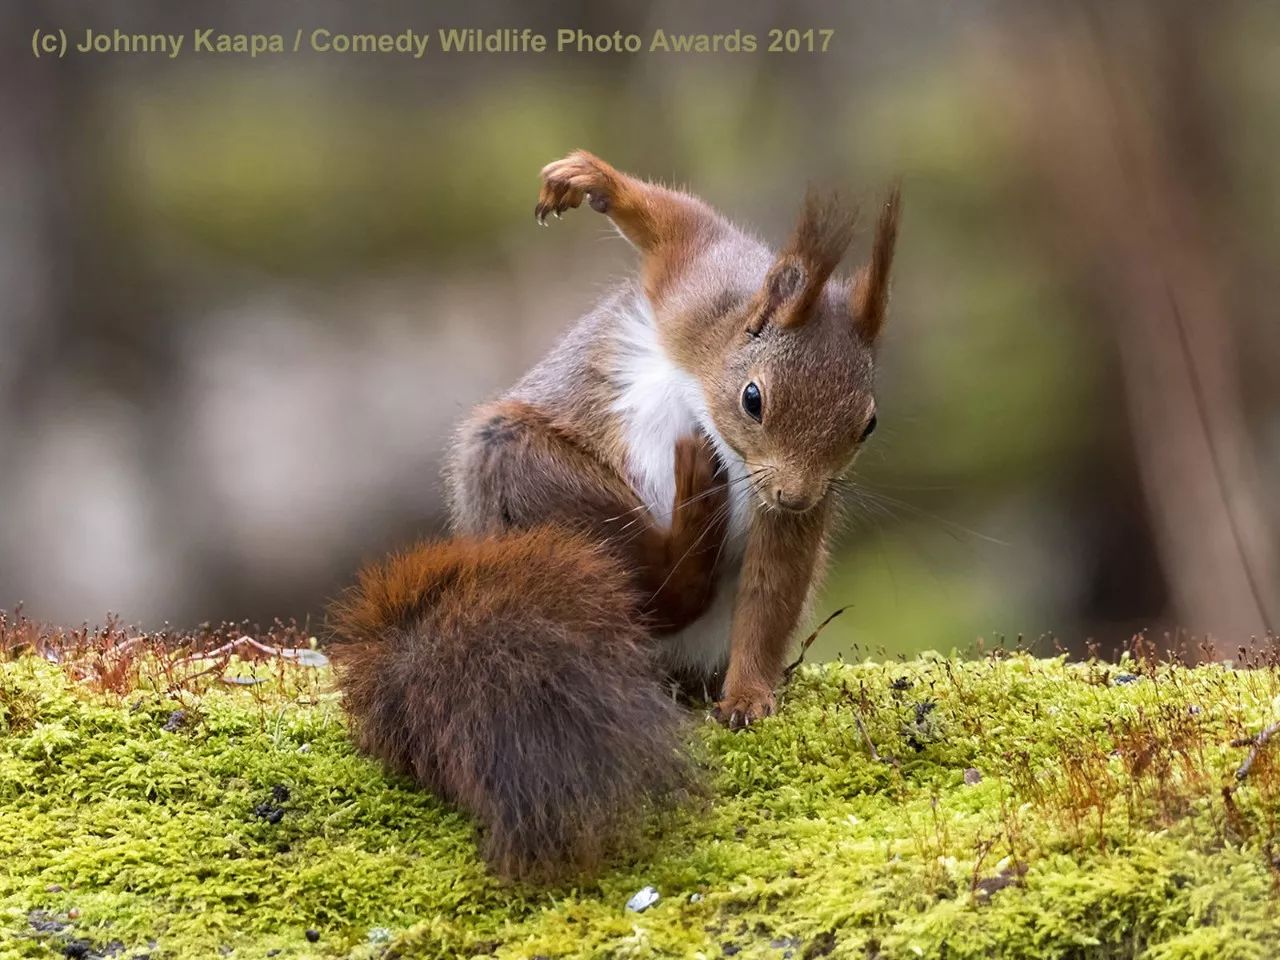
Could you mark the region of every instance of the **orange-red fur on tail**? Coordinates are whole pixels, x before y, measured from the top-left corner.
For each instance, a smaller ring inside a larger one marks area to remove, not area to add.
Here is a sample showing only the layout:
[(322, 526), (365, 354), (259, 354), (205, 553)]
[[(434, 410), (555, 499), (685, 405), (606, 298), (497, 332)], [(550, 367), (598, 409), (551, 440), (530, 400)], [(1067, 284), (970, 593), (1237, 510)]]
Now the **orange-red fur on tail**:
[(471, 813), (482, 824), (484, 855), (499, 873), (515, 879), (552, 880), (592, 869), (653, 804), (660, 804), (687, 784), (687, 764), (678, 751), (680, 712), (657, 685), (628, 572), (597, 543), (559, 528), (545, 527), (483, 539), (463, 538), (418, 546), (368, 568), (331, 612), (336, 641), (332, 651), (359, 747)]

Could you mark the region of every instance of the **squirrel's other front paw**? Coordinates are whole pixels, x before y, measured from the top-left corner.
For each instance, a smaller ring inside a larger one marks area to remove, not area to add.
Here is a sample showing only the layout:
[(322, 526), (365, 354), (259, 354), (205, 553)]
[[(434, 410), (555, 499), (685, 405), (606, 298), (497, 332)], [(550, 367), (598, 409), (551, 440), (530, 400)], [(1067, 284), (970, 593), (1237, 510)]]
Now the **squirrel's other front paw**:
[(614, 173), (609, 166), (587, 151), (578, 150), (544, 167), (540, 174), (543, 182), (535, 209), (535, 216), (538, 222), (545, 225), (547, 214), (553, 214), (558, 217), (568, 209), (577, 208), (585, 197), (596, 212), (607, 213), (612, 203), (611, 188)]
[(675, 500), (673, 506), (675, 511), (700, 507), (702, 513), (712, 516), (721, 513), (727, 494), (726, 473), (720, 463), (708, 438), (701, 434), (682, 437), (676, 443), (674, 457)]
[(715, 706), (712, 712), (715, 718), (730, 729), (735, 731), (745, 729), (753, 723), (773, 714), (776, 708), (774, 693), (770, 689), (729, 693)]

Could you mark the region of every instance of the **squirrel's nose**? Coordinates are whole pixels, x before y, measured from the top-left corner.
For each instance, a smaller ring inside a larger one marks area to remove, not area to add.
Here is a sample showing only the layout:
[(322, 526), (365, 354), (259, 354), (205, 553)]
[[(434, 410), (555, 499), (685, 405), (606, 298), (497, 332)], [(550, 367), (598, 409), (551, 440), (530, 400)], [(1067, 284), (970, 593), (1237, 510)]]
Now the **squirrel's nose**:
[(809, 509), (814, 503), (811, 499), (803, 495), (787, 496), (781, 488), (775, 488), (774, 493), (774, 502), (781, 509), (792, 512), (803, 512)]

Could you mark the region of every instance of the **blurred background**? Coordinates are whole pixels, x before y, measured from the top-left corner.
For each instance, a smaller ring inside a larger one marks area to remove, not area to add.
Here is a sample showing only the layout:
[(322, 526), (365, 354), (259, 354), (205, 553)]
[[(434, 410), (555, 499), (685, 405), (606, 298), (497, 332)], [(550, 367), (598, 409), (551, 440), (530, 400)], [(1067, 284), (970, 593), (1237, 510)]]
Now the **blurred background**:
[[(148, 624), (317, 616), (362, 560), (443, 527), (441, 467), (451, 428), (471, 405), (508, 385), (632, 263), (627, 247), (589, 210), (539, 231), (531, 218), (539, 167), (579, 145), (645, 177), (682, 183), (775, 241), (784, 239), (807, 181), (842, 185), (870, 206), (889, 180), (902, 176), (906, 201), (891, 319), (880, 370), (880, 430), (858, 467), (864, 495), (852, 509), (818, 613), (852, 605), (820, 638), (818, 653), (968, 649), (1018, 635), (1079, 650), (1090, 637), (1111, 650), (1139, 630), (1209, 634), (1230, 651), (1280, 619), (1280, 326), (1277, 322), (1280, 195), (1280, 5), (1257, 2), (1049, 3), (902, 2), (689, 4), (449, 2), (10, 2), (0, 12), (0, 457), (0, 604), (67, 624), (112, 612)], [(724, 55), (191, 56), (191, 29), (287, 33), (301, 27), (365, 33), (455, 27), (766, 33), (771, 26), (836, 29), (829, 53)], [(184, 55), (32, 58), (29, 40), (35, 27), (187, 33)]]

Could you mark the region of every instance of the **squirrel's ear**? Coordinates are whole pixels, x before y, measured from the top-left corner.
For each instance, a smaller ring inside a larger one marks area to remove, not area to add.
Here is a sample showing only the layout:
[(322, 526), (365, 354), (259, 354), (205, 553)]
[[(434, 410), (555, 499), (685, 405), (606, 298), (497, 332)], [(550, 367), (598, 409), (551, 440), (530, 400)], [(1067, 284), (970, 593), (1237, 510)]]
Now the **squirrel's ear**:
[(781, 326), (790, 325), (790, 319), (796, 315), (799, 296), (807, 284), (804, 264), (796, 258), (784, 255), (771, 268), (760, 291), (755, 299), (747, 326), (747, 332), (753, 336), (758, 335), (765, 325), (777, 317)]
[(800, 326), (807, 318), (811, 307), (847, 249), (852, 238), (855, 219), (853, 212), (846, 209), (836, 195), (824, 197), (811, 189), (807, 192), (802, 214), (785, 249), (769, 272), (757, 300), (748, 325), (748, 332), (755, 336), (770, 320), (781, 327)]
[(868, 342), (875, 342), (881, 332), (885, 319), (889, 295), (890, 276), (897, 234), (900, 206), (900, 186), (895, 184), (889, 193), (878, 220), (869, 262), (859, 270), (853, 285), (850, 304), (855, 325)]

